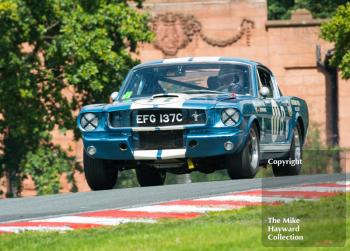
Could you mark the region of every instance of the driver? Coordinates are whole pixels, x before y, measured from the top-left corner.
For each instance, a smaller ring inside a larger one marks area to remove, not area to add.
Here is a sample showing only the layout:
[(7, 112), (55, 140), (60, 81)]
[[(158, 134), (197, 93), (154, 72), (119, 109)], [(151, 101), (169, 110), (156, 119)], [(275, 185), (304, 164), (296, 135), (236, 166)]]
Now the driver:
[(218, 86), (217, 91), (231, 92), (239, 94), (246, 94), (247, 92), (247, 87), (245, 84), (244, 78), (244, 74), (241, 70), (235, 69), (231, 67), (225, 67), (220, 70), (220, 71), (218, 75)]
[(165, 93), (164, 89), (161, 87), (158, 81), (153, 75), (149, 74), (145, 74), (144, 78), (140, 81), (139, 92), (141, 93), (137, 93), (141, 96), (145, 96), (158, 94)]

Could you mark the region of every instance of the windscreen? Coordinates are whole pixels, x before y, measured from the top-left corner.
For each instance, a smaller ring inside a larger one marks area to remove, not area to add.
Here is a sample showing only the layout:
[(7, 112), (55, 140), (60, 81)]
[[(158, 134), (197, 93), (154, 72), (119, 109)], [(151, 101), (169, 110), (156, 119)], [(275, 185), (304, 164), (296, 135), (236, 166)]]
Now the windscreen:
[(206, 93), (233, 93), (243, 95), (251, 95), (250, 69), (247, 65), (237, 64), (198, 64), (192, 63), (190, 64), (160, 65), (147, 67), (134, 70), (128, 78), (125, 89), (121, 95), (122, 100), (133, 98), (152, 96), (158, 94), (181, 93), (185, 94)]

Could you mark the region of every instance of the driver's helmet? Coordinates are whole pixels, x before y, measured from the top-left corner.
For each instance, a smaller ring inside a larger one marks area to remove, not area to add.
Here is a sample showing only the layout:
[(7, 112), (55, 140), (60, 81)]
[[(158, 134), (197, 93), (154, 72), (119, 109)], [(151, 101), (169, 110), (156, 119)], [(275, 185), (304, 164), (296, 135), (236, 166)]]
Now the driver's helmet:
[(218, 83), (219, 87), (217, 88), (222, 91), (231, 92), (240, 94), (244, 94), (245, 90), (244, 79), (244, 74), (241, 70), (235, 69), (232, 67), (224, 67), (219, 71), (218, 78)]

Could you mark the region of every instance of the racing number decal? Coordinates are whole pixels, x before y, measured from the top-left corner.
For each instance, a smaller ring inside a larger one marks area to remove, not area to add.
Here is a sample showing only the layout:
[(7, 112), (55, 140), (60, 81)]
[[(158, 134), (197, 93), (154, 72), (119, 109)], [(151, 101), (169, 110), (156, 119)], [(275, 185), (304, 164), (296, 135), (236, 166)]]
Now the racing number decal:
[(283, 135), (285, 131), (285, 127), (284, 123), (286, 115), (284, 107), (282, 106), (279, 107), (275, 100), (271, 99), (272, 112), (271, 123), (271, 130), (272, 142), (275, 142), (279, 136), (283, 136)]

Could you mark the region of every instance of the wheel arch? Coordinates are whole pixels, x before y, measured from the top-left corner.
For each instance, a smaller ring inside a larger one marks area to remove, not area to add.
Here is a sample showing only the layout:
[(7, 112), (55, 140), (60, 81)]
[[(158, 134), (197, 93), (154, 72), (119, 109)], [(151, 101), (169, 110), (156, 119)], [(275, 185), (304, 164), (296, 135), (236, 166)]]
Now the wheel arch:
[(260, 140), (261, 130), (261, 128), (257, 117), (255, 116), (251, 116), (249, 120), (248, 125), (246, 131), (248, 133), (250, 128), (254, 125), (255, 125), (258, 131), (257, 130), (259, 137)]
[(298, 116), (296, 122), (296, 126), (298, 123), (301, 131), (302, 139), (302, 144), (306, 143), (305, 142), (305, 135), (306, 137), (305, 132), (306, 132), (305, 125), (301, 116)]

